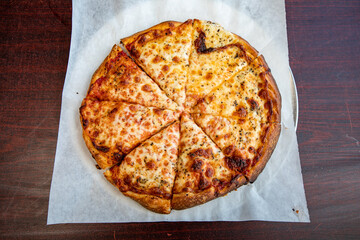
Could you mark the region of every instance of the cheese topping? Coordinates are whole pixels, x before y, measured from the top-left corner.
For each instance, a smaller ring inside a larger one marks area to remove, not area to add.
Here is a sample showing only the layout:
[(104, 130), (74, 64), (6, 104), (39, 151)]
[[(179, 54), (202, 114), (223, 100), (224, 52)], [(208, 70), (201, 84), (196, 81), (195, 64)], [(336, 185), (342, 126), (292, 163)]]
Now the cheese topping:
[(221, 183), (229, 183), (233, 177), (233, 173), (227, 168), (224, 155), (221, 151), (212, 141), (191, 119), (189, 115), (183, 113), (181, 120), (181, 128), (180, 151), (177, 166), (177, 175), (175, 180), (174, 191), (173, 189), (174, 194), (185, 192), (202, 191), (212, 186), (217, 186)]
[(178, 154), (179, 134), (179, 122), (176, 122), (165, 129), (145, 141), (125, 157), (120, 166), (115, 166), (106, 172), (105, 175), (110, 176), (115, 185), (123, 192), (130, 191), (140, 193), (148, 194), (167, 199), (170, 199), (175, 176), (176, 163)]
[(228, 157), (228, 161), (234, 161), (238, 164), (230, 163), (230, 165), (234, 165), (237, 170), (244, 173), (253, 165), (252, 162), (257, 159), (258, 153), (264, 143), (263, 137), (266, 132), (265, 130), (269, 127), (269, 123), (261, 124), (254, 119), (248, 120), (250, 119), (245, 120), (232, 118), (202, 114), (193, 114), (194, 120), (216, 144), (220, 147), (224, 154)]
[(154, 81), (145, 74), (121, 49), (119, 46), (115, 45), (106, 60), (100, 67), (95, 75), (94, 75), (92, 83), (89, 90), (88, 96), (101, 100), (110, 101), (125, 101), (151, 107), (155, 107), (165, 109), (175, 110), (178, 108), (177, 104), (167, 97)]
[[(233, 117), (242, 119), (246, 122), (256, 122), (257, 125), (274, 121), (271, 119), (272, 113), (272, 108), (269, 107), (269, 102), (272, 102), (272, 96), (267, 95), (268, 89), (268, 83), (266, 79), (269, 69), (262, 67), (254, 67), (254, 64), (251, 64), (238, 73), (233, 77), (224, 81), (221, 85), (216, 88), (203, 99), (192, 111), (194, 113), (200, 113), (209, 114), (233, 118)], [(267, 96), (263, 97), (265, 91)]]
[(189, 59), (192, 35), (192, 21), (189, 21), (173, 29), (170, 28), (165, 30), (158, 34), (146, 34), (140, 35), (138, 39), (133, 43), (126, 45), (126, 46), (130, 53), (141, 67), (158, 83), (160, 87), (167, 95), (181, 106), (185, 103), (185, 86), (188, 75)]
[(217, 24), (205, 21), (194, 20), (194, 38), (190, 58), (190, 73), (186, 90), (186, 108), (189, 109), (194, 105), (213, 89), (242, 69), (252, 61), (252, 55), (249, 56), (238, 37), (227, 31)]
[[(175, 121), (178, 117), (180, 113), (169, 110), (163, 110), (151, 107), (146, 107), (139, 105), (120, 102), (113, 102), (85, 99), (80, 110), (84, 129), (84, 134), (90, 138), (94, 148), (99, 150), (99, 156), (104, 154), (118, 162), (122, 159), (118, 157), (128, 153), (140, 143), (160, 130), (167, 125)], [(106, 164), (99, 164), (101, 168), (110, 167)], [(98, 160), (96, 154), (94, 159)]]

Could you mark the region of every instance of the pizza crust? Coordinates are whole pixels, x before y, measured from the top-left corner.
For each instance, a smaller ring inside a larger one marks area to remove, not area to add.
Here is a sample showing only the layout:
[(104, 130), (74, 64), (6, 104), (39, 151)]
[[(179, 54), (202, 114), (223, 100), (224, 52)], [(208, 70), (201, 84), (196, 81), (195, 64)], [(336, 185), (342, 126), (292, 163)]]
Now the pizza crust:
[(101, 64), (97, 69), (92, 76), (89, 87), (88, 92), (88, 94), (91, 88), (91, 87), (97, 79), (105, 75), (107, 71), (105, 66), (109, 59), (115, 57), (115, 54), (119, 51), (118, 49), (122, 50), (121, 49), (120, 46), (119, 46), (115, 44), (112, 48), (110, 52), (110, 55), (106, 56), (106, 57)]
[(257, 57), (258, 57), (259, 53), (256, 49), (249, 44), (246, 40), (237, 35), (233, 33), (233, 35), (237, 38), (238, 42), (242, 45), (245, 51), (249, 58), (253, 60)]
[(225, 187), (219, 191), (220, 190), (216, 190), (213, 186), (203, 191), (199, 192), (185, 192), (173, 194), (172, 202), (171, 203), (171, 207), (176, 210), (181, 210), (193, 207), (199, 205), (203, 204), (216, 198), (224, 196), (230, 192), (234, 190), (247, 183), (246, 177), (242, 176), (231, 182)]
[[(170, 199), (166, 199), (162, 198), (152, 195), (140, 193), (136, 193), (131, 191), (126, 191), (121, 193), (125, 194), (124, 195), (129, 197), (136, 201), (143, 206), (148, 209), (154, 212), (164, 214), (169, 214), (171, 210), (170, 201)], [(112, 177), (112, 173), (109, 171), (105, 171), (104, 174), (105, 178), (112, 184), (116, 187), (118, 187), (117, 186)]]
[(172, 29), (177, 27), (182, 24), (181, 22), (173, 21), (167, 21), (160, 23), (150, 28), (136, 33), (128, 37), (121, 39), (121, 43), (125, 46), (130, 43), (136, 40), (140, 35), (145, 34), (152, 32), (154, 33), (156, 31), (162, 31), (166, 29)]
[[(115, 165), (115, 164), (119, 162), (113, 158), (112, 154), (111, 156), (112, 152), (107, 153), (101, 152), (95, 147), (93, 141), (90, 136), (87, 135), (85, 129), (83, 131), (83, 138), (87, 147), (89, 150), (92, 156), (93, 157), (100, 168), (103, 169), (107, 168), (107, 167)], [(85, 107), (86, 103), (86, 99), (84, 99), (80, 108), (80, 121), (83, 126), (83, 128), (85, 123), (84, 118), (82, 112), (82, 108)], [(123, 153), (119, 153), (119, 157), (123, 155)]]
[(281, 124), (279, 123), (272, 123), (269, 128), (264, 144), (262, 147), (263, 151), (260, 151), (261, 156), (259, 157), (258, 161), (255, 166), (251, 169), (250, 173), (245, 177), (247, 177), (249, 182), (252, 183), (256, 180), (260, 173), (262, 172), (270, 158), (275, 148), (280, 135), (281, 129)]
[(95, 148), (91, 139), (85, 132), (84, 130), (83, 132), (83, 136), (85, 143), (89, 150), (92, 156), (95, 160), (98, 165), (101, 169), (105, 169), (118, 163), (110, 154), (104, 154), (104, 153), (99, 151)]
[(129, 191), (125, 192), (123, 192), (123, 194), (133, 199), (146, 208), (154, 212), (164, 214), (169, 214), (171, 211), (170, 199), (164, 199), (156, 196), (144, 194), (140, 194)]

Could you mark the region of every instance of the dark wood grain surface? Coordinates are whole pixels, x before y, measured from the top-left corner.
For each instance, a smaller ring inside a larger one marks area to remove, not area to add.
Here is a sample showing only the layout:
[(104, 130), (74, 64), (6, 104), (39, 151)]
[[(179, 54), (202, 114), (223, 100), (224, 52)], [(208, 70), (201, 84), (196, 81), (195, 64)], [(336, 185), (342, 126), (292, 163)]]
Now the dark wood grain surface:
[(74, 224), (46, 225), (49, 194), (57, 140), (62, 91), (67, 65), (71, 36), (71, 0), (51, 1), (1, 1), (0, 77), (0, 239), (145, 239), (302, 239), (360, 239), (360, 53), (360, 0), (286, 1), (287, 21), (290, 63), (295, 76), (298, 89), (300, 108), (298, 131), (299, 148), (305, 188), (312, 223), (233, 222), (132, 223), (128, 224)]

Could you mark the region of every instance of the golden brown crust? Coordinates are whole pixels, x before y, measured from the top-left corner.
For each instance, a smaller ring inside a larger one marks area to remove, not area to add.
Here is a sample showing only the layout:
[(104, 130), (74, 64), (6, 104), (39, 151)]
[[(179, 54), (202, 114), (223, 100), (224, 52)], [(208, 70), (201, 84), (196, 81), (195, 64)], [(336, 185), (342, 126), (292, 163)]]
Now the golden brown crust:
[[(143, 206), (148, 209), (155, 212), (163, 214), (168, 214), (171, 212), (170, 199), (166, 199), (162, 198), (152, 195), (141, 193), (137, 193), (130, 191), (121, 192), (125, 195), (129, 197), (136, 201)], [(112, 173), (109, 169), (108, 171), (104, 172), (104, 175), (107, 180), (116, 187), (117, 187), (116, 183), (114, 182)]]
[(108, 55), (101, 64), (98, 68), (94, 73), (91, 79), (88, 92), (89, 92), (90, 89), (93, 83), (99, 78), (105, 75), (106, 75), (107, 71), (106, 66), (105, 68), (107, 61), (108, 63), (109, 59), (114, 58), (117, 54), (118, 52), (122, 51), (120, 47), (119, 46), (115, 44), (112, 48), (109, 54)]
[(177, 193), (173, 194), (172, 203), (171, 201), (171, 206), (173, 209), (180, 210), (193, 207), (199, 205), (203, 204), (214, 199), (219, 197), (224, 196), (228, 193), (238, 188), (243, 185), (247, 182), (245, 176), (241, 176), (234, 180), (225, 187), (221, 189), (217, 189), (213, 186), (203, 191), (199, 192), (187, 192)]
[(250, 170), (249, 174), (247, 174), (247, 178), (248, 178), (250, 183), (252, 183), (257, 179), (258, 175), (262, 172), (265, 167), (266, 164), (270, 158), (275, 148), (280, 135), (281, 129), (281, 124), (279, 123), (271, 123), (265, 138), (264, 145), (263, 144), (262, 149), (259, 153), (259, 158), (255, 166)]
[(170, 199), (166, 199), (160, 198), (156, 196), (144, 194), (140, 194), (129, 191), (125, 192), (123, 192), (123, 194), (133, 199), (146, 208), (154, 212), (164, 214), (168, 214), (171, 212)]
[(246, 53), (252, 60), (256, 58), (257, 56), (258, 58), (259, 53), (256, 49), (249, 44), (246, 40), (237, 35), (233, 33), (236, 37), (241, 45), (243, 46), (245, 51), (246, 51)]
[(211, 187), (201, 192), (196, 193), (188, 192), (177, 193), (173, 194), (171, 205), (173, 209), (180, 210), (193, 207), (197, 205), (199, 205), (214, 199), (215, 197), (216, 199), (215, 188)]
[[(118, 163), (118, 162), (110, 155), (114, 153), (112, 152), (111, 151), (107, 153), (98, 151), (94, 145), (93, 140), (87, 135), (84, 124), (84, 121), (82, 109), (85, 105), (88, 98), (85, 98), (82, 103), (81, 107), (80, 108), (80, 121), (83, 126), (83, 138), (87, 147), (89, 150), (92, 156), (95, 160), (101, 169), (105, 169), (110, 167)], [(123, 155), (121, 154), (119, 153), (119, 155)]]
[(270, 123), (280, 123), (281, 121), (281, 97), (280, 92), (276, 83), (276, 82), (271, 73), (271, 71), (263, 56), (264, 55), (259, 55), (252, 63), (255, 69), (258, 69), (262, 78), (267, 84), (267, 91), (269, 100), (271, 100), (271, 106), (272, 110), (272, 114), (269, 120)]
[(95, 148), (91, 139), (86, 133), (84, 129), (83, 133), (83, 137), (86, 144), (92, 156), (95, 160), (101, 169), (105, 169), (111, 167), (119, 162), (112, 157), (111, 158), (111, 154), (107, 154), (99, 151)]
[(160, 31), (167, 29), (172, 29), (182, 24), (181, 22), (171, 21), (165, 21), (145, 30), (138, 32), (128, 37), (121, 39), (121, 43), (125, 46), (135, 41), (139, 36), (150, 32), (155, 30)]
[(269, 71), (266, 75), (265, 79), (266, 79), (269, 85), (268, 84), (268, 89), (270, 97), (272, 100), (272, 111), (273, 113), (270, 121), (273, 123), (280, 123), (281, 121), (281, 96), (276, 83), (271, 73)]

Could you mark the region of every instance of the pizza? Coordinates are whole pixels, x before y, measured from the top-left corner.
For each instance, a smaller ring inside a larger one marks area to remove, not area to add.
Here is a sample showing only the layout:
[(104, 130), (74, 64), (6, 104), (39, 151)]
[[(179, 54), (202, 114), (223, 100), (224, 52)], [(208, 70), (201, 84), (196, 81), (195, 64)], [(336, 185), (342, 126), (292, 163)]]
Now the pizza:
[(98, 168), (104, 171), (105, 178), (121, 192), (153, 212), (167, 214), (174, 210), (188, 209), (226, 195), (230, 192), (246, 184), (253, 183), (265, 167), (275, 149), (281, 130), (281, 97), (277, 85), (265, 60), (247, 41), (213, 22), (193, 19), (181, 23), (172, 21), (164, 22), (125, 38), (115, 45), (91, 78), (89, 89), (80, 107), (80, 120), (86, 145), (95, 161)]

